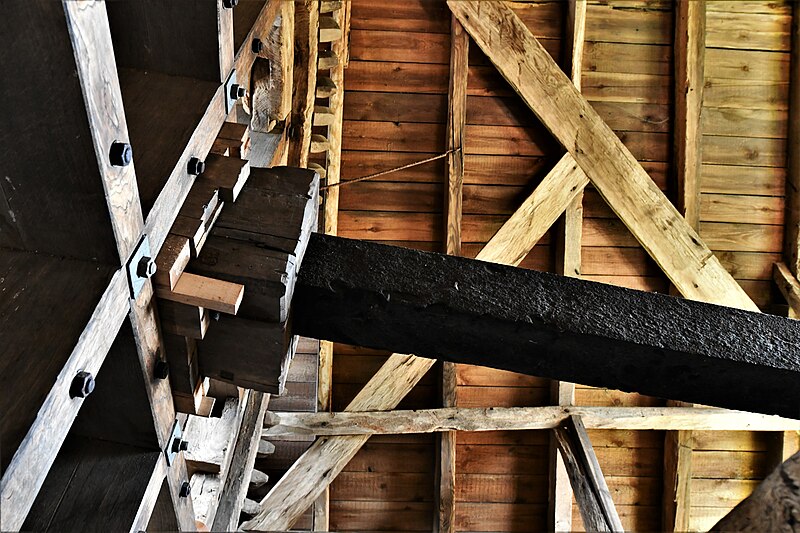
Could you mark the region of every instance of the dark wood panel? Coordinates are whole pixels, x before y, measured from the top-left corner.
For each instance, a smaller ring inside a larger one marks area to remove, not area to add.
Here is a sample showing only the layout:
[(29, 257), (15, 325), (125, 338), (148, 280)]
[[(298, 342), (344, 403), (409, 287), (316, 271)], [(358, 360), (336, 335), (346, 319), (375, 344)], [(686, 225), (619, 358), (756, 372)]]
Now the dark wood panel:
[[(0, 361), (0, 386), (5, 392), (0, 400), (0, 409), (3, 413), (0, 422), (0, 434), (3, 444), (2, 467), (4, 471), (54, 384), (59, 373), (75, 347), (113, 274), (112, 268), (91, 263), (3, 249), (0, 253), (0, 292), (4, 295), (0, 300), (0, 343), (5, 349)], [(108, 331), (107, 335), (115, 335), (116, 331)]]
[(217, 2), (197, 2), (193, 0), (173, 0), (166, 2), (155, 0), (142, 0), (135, 2), (110, 2), (107, 7), (116, 60), (120, 66), (159, 72), (170, 75), (190, 77), (220, 83), (220, 76)]
[[(0, 9), (0, 35), (4, 36), (0, 59), (7, 73), (0, 82), (3, 105), (0, 109), (0, 144), (6, 148), (0, 153), (0, 246), (29, 250), (120, 265), (120, 261), (112, 229), (107, 202), (90, 130), (63, 7), (56, 2), (41, 1), (4, 3)], [(35, 50), (35, 61), (30, 55)]]

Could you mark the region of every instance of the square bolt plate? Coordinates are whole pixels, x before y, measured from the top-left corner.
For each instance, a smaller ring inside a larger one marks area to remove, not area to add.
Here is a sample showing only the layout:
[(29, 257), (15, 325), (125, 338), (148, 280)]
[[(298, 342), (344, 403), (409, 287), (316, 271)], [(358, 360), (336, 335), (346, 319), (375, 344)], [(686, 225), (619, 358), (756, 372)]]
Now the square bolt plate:
[(144, 235), (141, 239), (135, 250), (128, 261), (126, 265), (128, 276), (128, 282), (131, 298), (136, 299), (148, 278), (139, 276), (137, 272), (139, 263), (142, 258), (148, 257), (152, 257), (151, 255), (148, 236)]
[(233, 85), (237, 83), (236, 69), (233, 69), (226, 82), (224, 88), (225, 108), (226, 115), (230, 113), (234, 107), (238, 99), (231, 97), (231, 89)]
[(172, 430), (171, 435), (167, 443), (167, 445), (164, 451), (166, 457), (167, 465), (171, 466), (175, 458), (179, 452), (173, 450), (173, 445), (176, 440), (180, 441), (182, 437), (182, 430), (178, 420), (175, 420)]

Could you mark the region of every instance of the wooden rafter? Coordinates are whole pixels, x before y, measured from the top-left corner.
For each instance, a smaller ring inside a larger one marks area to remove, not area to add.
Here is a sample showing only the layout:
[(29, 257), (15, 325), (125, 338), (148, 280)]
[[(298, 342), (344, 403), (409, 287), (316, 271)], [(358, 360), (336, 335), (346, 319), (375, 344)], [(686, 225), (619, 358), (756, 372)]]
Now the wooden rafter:
[[(675, 108), (674, 161), (678, 192), (678, 208), (688, 224), (696, 231), (699, 225), (702, 148), (701, 117), (703, 102), (705, 42), (705, 0), (677, 0), (675, 6), (675, 31), (674, 46), (675, 68)], [(689, 510), (691, 506), (692, 449), (693, 443), (691, 431), (680, 430), (668, 432), (665, 436), (664, 455), (664, 482), (662, 524), (665, 531), (686, 531), (689, 527)]]
[(559, 449), (564, 459), (565, 464), (585, 527), (590, 531), (611, 531), (620, 532), (624, 530), (588, 435), (580, 416), (570, 415), (554, 430)]
[(475, 41), (510, 84), (585, 172), (603, 197), (685, 297), (749, 310), (758, 311), (756, 306), (653, 182), (635, 158), (570, 81), (530, 31), (511, 9), (503, 3), (449, 0), (448, 4)]
[[(556, 246), (555, 269), (558, 274), (580, 278), (581, 266), (583, 211), (583, 190), (570, 203), (556, 225)], [(548, 521), (549, 529), (557, 531), (568, 531), (572, 529), (572, 515), (573, 493), (562, 455), (558, 451), (554, 435), (551, 435), (549, 447), (549, 480)], [(577, 89), (581, 90), (581, 75), (584, 51), (587, 5), (586, 0), (570, 0), (567, 5), (567, 25), (565, 50), (569, 61), (569, 72), (571, 80)], [(551, 385), (551, 400), (560, 406), (574, 405), (575, 384), (566, 382), (554, 381)]]
[[(446, 140), (448, 151), (447, 182), (445, 188), (445, 252), (451, 255), (461, 255), (461, 231), (464, 170), (464, 140), (466, 125), (467, 87), (469, 64), (469, 38), (460, 23), (453, 16), (451, 23), (450, 77), (448, 95), (448, 116)], [(455, 527), (456, 439), (455, 432), (441, 433), (439, 440), (439, 460), (437, 464), (435, 487), (437, 505), (434, 530), (443, 533), (453, 532)], [(456, 404), (456, 364), (448, 362), (442, 362), (442, 406), (453, 408)]]
[(269, 412), (265, 419), (264, 437), (272, 437), (294, 435), (366, 435), (430, 433), (452, 431), (499, 431), (555, 429), (570, 415), (579, 415), (587, 429), (641, 430), (667, 430), (686, 429), (700, 431), (792, 431), (800, 429), (800, 421), (779, 417), (712, 408), (646, 407), (592, 407), (576, 406), (568, 407), (552, 406), (545, 407), (477, 408), (457, 408), (356, 412), (315, 413)]

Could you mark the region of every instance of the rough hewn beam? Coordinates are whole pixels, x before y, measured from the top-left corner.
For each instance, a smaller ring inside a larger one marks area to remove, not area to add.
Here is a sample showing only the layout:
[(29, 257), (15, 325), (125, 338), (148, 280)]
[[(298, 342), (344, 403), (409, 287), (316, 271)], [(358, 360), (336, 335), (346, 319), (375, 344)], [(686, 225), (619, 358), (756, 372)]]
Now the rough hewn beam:
[[(582, 190), (570, 203), (556, 226), (555, 237), (556, 250), (555, 263), (555, 270), (557, 274), (580, 278), (582, 251), (583, 202)], [(559, 453), (555, 436), (551, 433), (549, 445), (549, 476), (548, 529), (555, 531), (572, 531), (573, 493), (562, 455)], [(581, 91), (582, 67), (584, 51), (587, 5), (586, 0), (569, 0), (567, 7), (565, 50), (569, 63), (570, 78), (577, 89)], [(574, 405), (575, 384), (566, 382), (554, 381), (551, 384), (551, 400), (560, 406)]]
[(560, 451), (565, 463), (582, 519), (587, 530), (592, 531), (610, 531), (621, 532), (625, 530), (622, 525), (589, 438), (580, 416), (570, 415), (554, 430)]
[(800, 431), (800, 421), (778, 417), (712, 408), (644, 407), (553, 407), (477, 408), (452, 408), (384, 411), (317, 413), (269, 412), (265, 419), (264, 436), (315, 435), (323, 436), (344, 435), (412, 434), (450, 431), (494, 431), (554, 429), (569, 415), (579, 415), (587, 429), (643, 430), (674, 430), (681, 429), (711, 431)]
[(796, 453), (777, 468), (762, 482), (750, 496), (740, 503), (714, 526), (710, 531), (734, 531), (746, 533), (753, 533), (767, 531), (793, 531), (797, 524), (797, 517), (800, 513), (800, 453)]
[[(705, 0), (676, 0), (674, 52), (675, 62), (675, 125), (673, 154), (678, 192), (678, 210), (693, 229), (698, 230), (700, 206), (701, 152), (702, 147), (701, 116), (703, 102), (705, 39)], [(676, 431), (665, 434), (664, 459), (664, 481), (662, 526), (665, 531), (686, 531), (689, 527), (689, 510), (691, 506), (692, 436), (690, 431)]]
[(784, 253), (787, 265), (793, 274), (797, 275), (800, 270), (800, 119), (800, 74), (800, 6), (793, 3), (792, 36), (789, 99), (789, 117), (788, 122), (789, 128), (787, 152), (788, 156), (787, 183), (786, 191), (787, 203), (787, 211)]
[(412, 353), (459, 363), (474, 364), (589, 385), (612, 388), (707, 405), (794, 417), (800, 416), (800, 405), (794, 400), (793, 391), (800, 391), (800, 322), (773, 316), (538, 272), (445, 255), (315, 234), (311, 238), (295, 291), (293, 332), (301, 335), (372, 348)]
[[(449, 150), (447, 180), (445, 188), (445, 253), (452, 255), (461, 255), (461, 231), (464, 166), (464, 154), (468, 74), (469, 66), (469, 38), (460, 23), (452, 16), (451, 30), (450, 77), (448, 95), (448, 117), (446, 141)], [(446, 432), (439, 435), (439, 458), (436, 471), (435, 490), (438, 505), (435, 509), (434, 530), (440, 533), (451, 533), (455, 528), (456, 437), (454, 432)], [(447, 361), (442, 363), (442, 406), (454, 408), (456, 400), (456, 365)]]
[(471, 36), (511, 85), (586, 173), (602, 196), (660, 266), (684, 296), (694, 300), (715, 301), (728, 306), (757, 311), (757, 307), (649, 177), (635, 158), (571, 82), (524, 24), (509, 7), (500, 2), (483, 2), (471, 0), (449, 0), (448, 5)]
[(317, 77), (318, 40), (317, 36), (319, 12), (319, 2), (315, 0), (304, 0), (295, 4), (294, 27), (295, 41), (292, 98), (292, 110), (290, 124), (287, 165), (308, 168), (312, 130), (312, 116), (314, 108)]

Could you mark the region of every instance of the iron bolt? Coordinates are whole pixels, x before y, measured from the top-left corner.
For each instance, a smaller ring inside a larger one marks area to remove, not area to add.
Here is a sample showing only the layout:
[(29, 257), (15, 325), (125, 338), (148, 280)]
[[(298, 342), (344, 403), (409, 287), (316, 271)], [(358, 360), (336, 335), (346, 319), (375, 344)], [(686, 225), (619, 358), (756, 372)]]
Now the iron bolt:
[(141, 257), (137, 266), (137, 276), (141, 278), (151, 278), (155, 274), (157, 267), (155, 262), (152, 257), (145, 256)]
[(189, 496), (191, 492), (191, 486), (189, 482), (188, 481), (184, 481), (181, 486), (180, 488), (179, 495), (181, 498), (185, 498)]
[(129, 165), (132, 160), (132, 149), (129, 143), (114, 141), (111, 146), (109, 154), (111, 165), (122, 167)]
[(252, 42), (252, 44), (251, 48), (253, 53), (257, 54), (261, 53), (264, 47), (264, 43), (258, 38), (254, 38)]
[(95, 381), (91, 373), (80, 371), (74, 377), (70, 387), (70, 398), (84, 398), (93, 392), (95, 385)]
[(219, 321), (220, 319), (220, 314), (218, 311), (214, 311), (210, 313), (210, 318), (215, 321)]
[(169, 374), (169, 365), (166, 360), (161, 359), (156, 362), (154, 369), (154, 376), (159, 379), (166, 379)]
[(183, 440), (180, 438), (173, 438), (172, 449), (173, 453), (178, 453), (181, 451), (186, 451), (189, 445), (188, 441)]
[(243, 98), (246, 94), (246, 89), (238, 84), (232, 84), (230, 88), (230, 98), (235, 99)]
[(187, 169), (189, 174), (197, 176), (203, 173), (205, 169), (205, 162), (195, 157), (191, 157), (188, 163)]
[(222, 4), (224, 8), (231, 9), (237, 5), (239, 1), (240, 0), (223, 0)]

